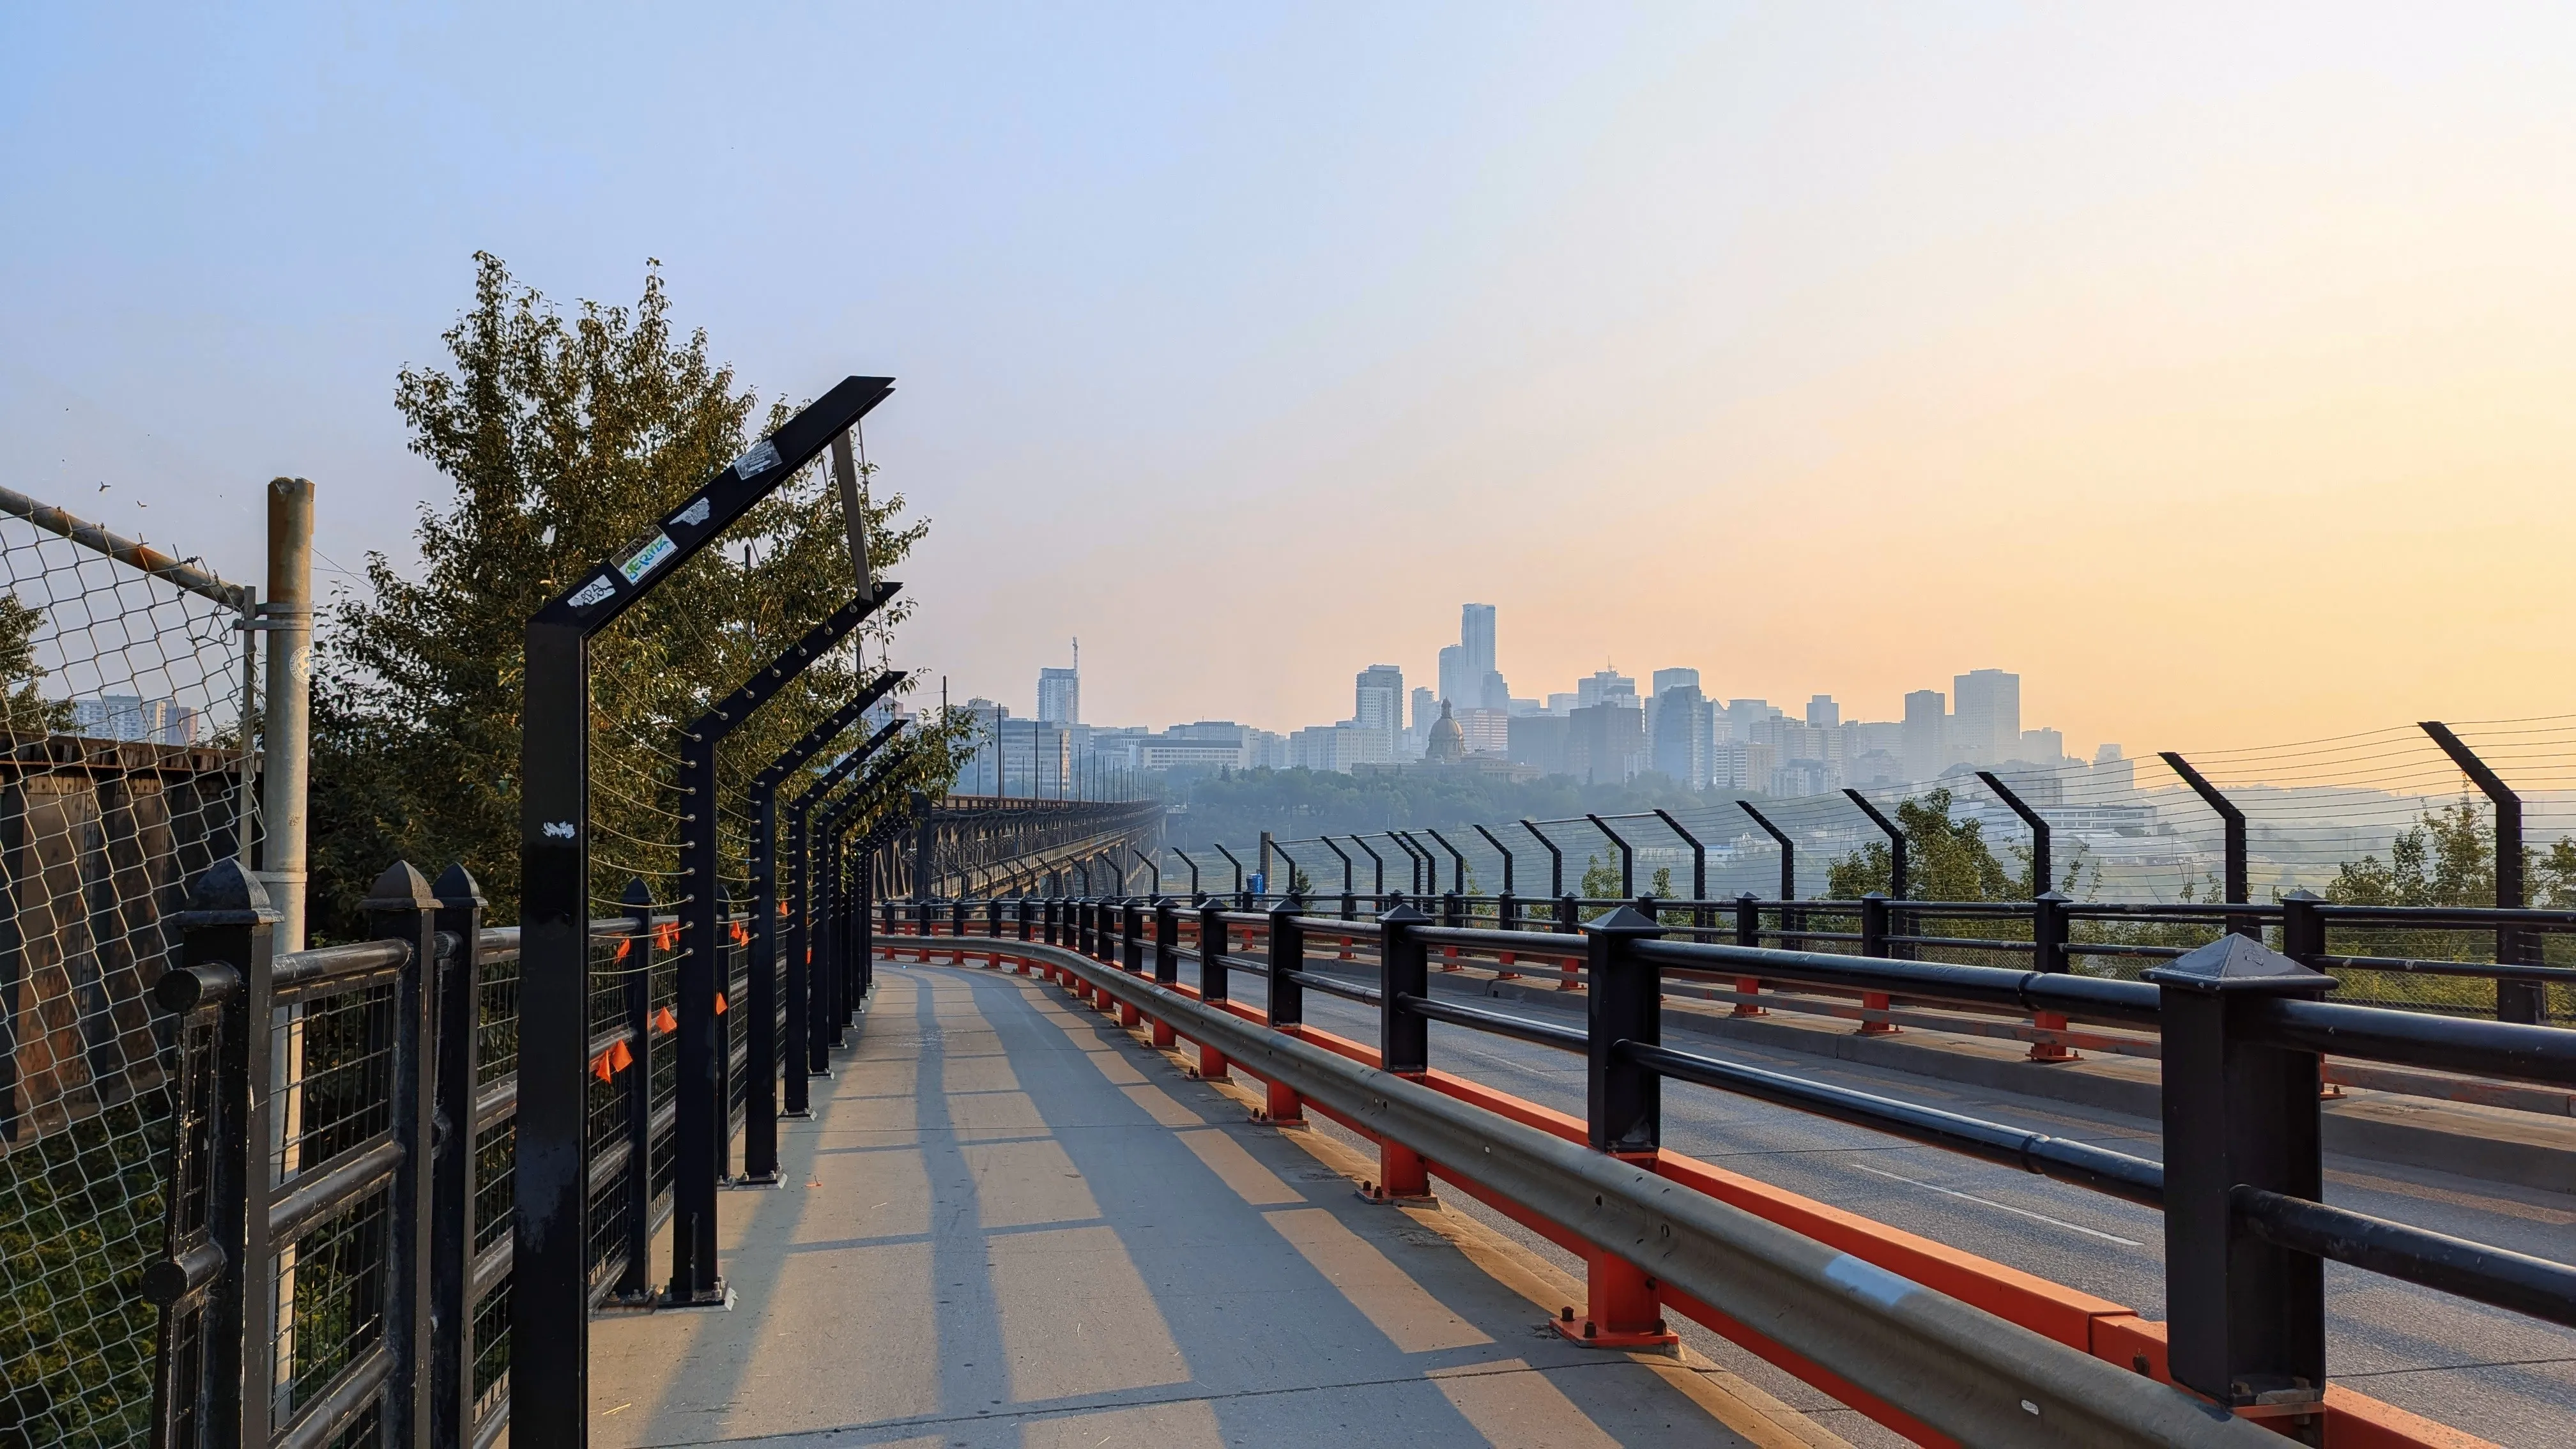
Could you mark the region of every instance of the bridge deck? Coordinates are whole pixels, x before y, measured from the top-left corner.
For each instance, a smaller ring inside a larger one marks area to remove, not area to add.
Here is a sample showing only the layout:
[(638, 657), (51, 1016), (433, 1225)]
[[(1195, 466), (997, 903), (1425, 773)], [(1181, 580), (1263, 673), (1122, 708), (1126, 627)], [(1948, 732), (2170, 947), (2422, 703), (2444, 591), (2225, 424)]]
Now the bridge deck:
[(814, 1120), (784, 1124), (784, 1187), (724, 1196), (725, 1268), (740, 1297), (735, 1309), (606, 1317), (593, 1326), (593, 1442), (608, 1449), (783, 1437), (783, 1442), (918, 1446), (1315, 1444), (1348, 1437), (1423, 1445), (1838, 1444), (1824, 1429), (1706, 1362), (1588, 1350), (1563, 1341), (1542, 1320), (1578, 1292), (1553, 1268), (1458, 1213), (1367, 1205), (1344, 1172), (1367, 1167), (1318, 1134), (1251, 1123), (1244, 1096), (1188, 1078), (1174, 1059), (1028, 978), (973, 968), (884, 966), (865, 1026), (817, 1091)]

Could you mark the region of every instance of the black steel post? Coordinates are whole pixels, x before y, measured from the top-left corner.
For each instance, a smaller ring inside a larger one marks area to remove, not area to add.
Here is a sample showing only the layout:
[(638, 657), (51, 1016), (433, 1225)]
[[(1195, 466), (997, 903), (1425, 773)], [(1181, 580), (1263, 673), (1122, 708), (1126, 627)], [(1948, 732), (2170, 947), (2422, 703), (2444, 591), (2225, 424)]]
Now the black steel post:
[(2046, 973), (2065, 973), (2069, 968), (2068, 952), (2070, 899), (2058, 891), (2048, 890), (2040, 893), (2034, 901), (2034, 946), (2035, 970)]
[[(629, 922), (629, 932), (617, 965), (631, 1064), (612, 1075), (622, 1079), (625, 1109), (623, 1127), (628, 1156), (622, 1176), (626, 1201), (624, 1263), (615, 1292), (620, 1301), (637, 1304), (650, 1301), (651, 1177), (651, 1087), (654, 1055), (652, 987), (655, 941), (650, 890), (640, 878), (631, 878), (620, 898)], [(522, 956), (522, 990), (525, 994), (525, 960)]]
[(450, 864), (433, 887), (439, 901), (434, 930), (452, 947), (441, 955), (437, 1003), (431, 1319), (433, 1324), (430, 1444), (452, 1449), (472, 1441), (475, 1420), (473, 1307), (470, 1278), (479, 1235), (476, 1219), (476, 1111), (479, 1081), (480, 935), (484, 902), (473, 879), (461, 864)]
[[(1875, 804), (1857, 790), (1846, 788), (1845, 795), (1886, 836), (1890, 859), (1890, 880), (1888, 894), (1893, 900), (1901, 902), (1909, 898), (1908, 843), (1903, 831), (1886, 817)], [(1909, 915), (1899, 908), (1891, 917), (1894, 934), (1915, 935)], [(1917, 953), (1913, 942), (1893, 943), (1890, 954), (1897, 959), (1915, 959)]]
[(1024, 943), (1032, 940), (1033, 914), (1036, 903), (1024, 895), (1015, 900), (1014, 909), (1018, 939)]
[(2267, 1004), (2282, 997), (2313, 999), (2335, 985), (2333, 979), (2242, 936), (2231, 935), (2141, 974), (2161, 988), (2164, 1205), (2169, 1364), (2178, 1383), (2229, 1405), (2313, 1403), (2326, 1384), (2322, 1260), (2272, 1244), (2237, 1226), (2231, 1196), (2249, 1187), (2316, 1202), (2323, 1196), (2318, 1054), (2267, 1045), (2258, 1026)]
[(1139, 899), (1131, 896), (1124, 901), (1122, 912), (1122, 967), (1129, 972), (1141, 974), (1144, 969), (1143, 907)]
[(522, 928), (514, 1219), (511, 1376), (514, 1384), (546, 1387), (514, 1401), (512, 1441), (582, 1449), (588, 1433), (589, 1202), (587, 1125), (589, 1040), (588, 639), (680, 567), (890, 393), (891, 379), (851, 377), (842, 381), (697, 489), (690, 499), (540, 610), (526, 625), (520, 781)]
[(1284, 901), (1268, 911), (1268, 1024), (1274, 1029), (1302, 1024), (1303, 985), (1290, 976), (1303, 970), (1303, 932), (1296, 920), (1295, 907)]
[(1201, 906), (1199, 944), (1201, 1000), (1218, 1004), (1229, 999), (1229, 969), (1226, 964), (1227, 928), (1223, 920), (1223, 908), (1212, 901)]
[(1869, 892), (1860, 899), (1860, 915), (1861, 954), (1866, 957), (1885, 958), (1889, 955), (1889, 920), (1888, 897), (1883, 893)]
[(1235, 881), (1236, 908), (1240, 910), (1252, 910), (1252, 904), (1245, 887), (1245, 873), (1241, 862), (1220, 842), (1211, 844), (1233, 869)]
[(1978, 771), (1975, 776), (2023, 822), (2032, 834), (2033, 895), (2052, 890), (2055, 884), (2050, 856), (2050, 829), (2046, 821), (2011, 790), (1991, 771)]
[(1437, 830), (1426, 827), (1425, 833), (1452, 857), (1453, 867), (1451, 892), (1462, 896), (1466, 894), (1465, 876), (1466, 866), (1462, 852)]
[(1550, 879), (1549, 896), (1558, 897), (1564, 895), (1562, 850), (1542, 832), (1533, 820), (1524, 819), (1519, 822), (1550, 854)]
[(1736, 803), (1778, 846), (1781, 852), (1780, 883), (1779, 899), (1785, 903), (1797, 899), (1794, 840), (1748, 801), (1738, 799)]
[(1352, 842), (1372, 859), (1373, 873), (1372, 901), (1375, 908), (1385, 907), (1385, 864), (1381, 855), (1359, 835), (1349, 837)]
[[(784, 935), (788, 951), (783, 1063), (784, 1117), (810, 1117), (808, 1077), (828, 1070), (828, 1060), (816, 1043), (827, 987), (827, 942), (818, 940), (829, 927), (819, 896), (818, 864), (828, 862), (835, 847), (827, 840), (817, 849), (816, 812), (824, 798), (904, 729), (904, 720), (887, 721), (857, 748), (825, 770), (796, 795), (788, 806), (787, 867), (790, 906)], [(844, 799), (868, 795), (888, 762), (872, 767), (872, 780)], [(843, 807), (835, 803), (826, 815)]]
[(399, 861), (376, 879), (364, 904), (372, 939), (400, 941), (409, 949), (392, 987), (392, 1053), (389, 1089), (389, 1132), (403, 1150), (387, 1194), (385, 1297), (379, 1309), (382, 1341), (391, 1367), (379, 1411), (389, 1441), (400, 1446), (431, 1444), (433, 1367), (433, 1229), (435, 1224), (433, 986), (437, 973), (439, 900), (420, 871)]
[(1759, 948), (1761, 941), (1759, 900), (1754, 894), (1747, 892), (1740, 895), (1735, 902), (1734, 922), (1735, 944), (1740, 947)]
[(1637, 1064), (1621, 1049), (1623, 1043), (1660, 1045), (1660, 970), (1653, 962), (1639, 959), (1632, 948), (1637, 940), (1662, 936), (1653, 919), (1624, 904), (1585, 927), (1588, 977), (1587, 1122), (1590, 1147), (1606, 1153), (1645, 1153), (1657, 1150), (1660, 1138), (1660, 1077)]
[[(2526, 907), (2522, 803), (2517, 793), (2443, 723), (2425, 720), (2420, 725), (2461, 771), (2471, 779), (2490, 802), (2495, 814), (2494, 878), (2496, 906), (2507, 910)], [(2538, 981), (2497, 980), (2496, 1009), (2499, 1021), (2537, 1025), (2544, 1017), (2544, 985)], [(2530, 933), (2510, 925), (2496, 928), (2496, 961), (2504, 965), (2534, 964)]]
[[(2243, 904), (2249, 901), (2248, 841), (2246, 818), (2241, 810), (2178, 753), (2166, 750), (2158, 755), (2222, 821), (2224, 837), (2223, 896), (2227, 904)], [(2226, 930), (2260, 939), (2260, 927), (2252, 917), (2229, 917)]]
[(1179, 928), (1177, 908), (1168, 897), (1158, 897), (1155, 903), (1155, 944), (1154, 977), (1157, 983), (1168, 987), (1177, 984)]
[(1600, 815), (1588, 812), (1585, 817), (1618, 851), (1620, 862), (1620, 896), (1626, 900), (1633, 900), (1636, 894), (1634, 885), (1633, 852), (1629, 844), (1608, 825)]
[(1347, 853), (1327, 835), (1319, 836), (1319, 840), (1338, 857), (1342, 866), (1343, 877), (1340, 898), (1340, 916), (1345, 920), (1356, 920), (1355, 863)]
[(1418, 1075), (1427, 1071), (1427, 1019), (1411, 1008), (1404, 998), (1428, 999), (1428, 949), (1414, 932), (1430, 919), (1411, 905), (1401, 905), (1381, 915), (1380, 985), (1381, 997), (1380, 1045), (1382, 1069), (1393, 1073)]
[[(274, 990), (272, 964), (274, 930), (279, 917), (259, 879), (230, 858), (219, 860), (194, 883), (176, 923), (181, 930), (181, 972), (201, 974), (211, 986), (236, 973), (218, 1009), (211, 1154), (205, 1165), (204, 1201), (206, 1241), (221, 1257), (204, 1291), (199, 1333), (203, 1349), (202, 1379), (169, 1387), (201, 1402), (208, 1442), (263, 1447), (272, 1441), (270, 1385), (275, 1382), (276, 1295), (272, 1290), (269, 1212), (274, 1186), (271, 1151)], [(155, 987), (166, 1004), (168, 987)]]

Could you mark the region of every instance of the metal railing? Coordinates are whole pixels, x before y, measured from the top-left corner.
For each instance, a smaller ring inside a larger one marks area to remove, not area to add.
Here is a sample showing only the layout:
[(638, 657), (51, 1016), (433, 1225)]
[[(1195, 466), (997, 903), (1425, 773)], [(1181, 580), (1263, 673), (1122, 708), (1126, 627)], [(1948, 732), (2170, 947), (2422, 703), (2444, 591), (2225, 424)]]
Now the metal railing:
[[(153, 1412), (158, 1446), (315, 1445), (388, 1433), (407, 1442), (486, 1446), (509, 1424), (519, 929), (485, 927), (472, 878), (454, 866), (432, 888), (406, 865), (387, 872), (368, 903), (378, 940), (286, 954), (272, 951), (274, 916), (258, 883), (226, 862), (197, 881), (182, 920), (181, 966), (162, 977), (155, 998), (176, 1019), (182, 1111), (166, 1173), (166, 1253), (143, 1277), (161, 1316)], [(671, 1214), (675, 1165), (675, 916), (657, 909), (638, 881), (628, 892), (629, 914), (591, 922), (592, 1084), (585, 1148), (592, 1202), (589, 1280), (593, 1305), (653, 1299), (647, 1244)], [(754, 1071), (742, 1012), (727, 1010), (722, 1086), (731, 1128), (740, 1128)], [(745, 997), (747, 917), (725, 914), (722, 1008)]]
[[(952, 940), (961, 954), (972, 935), (1057, 945), (1133, 977), (1148, 979), (1291, 1036), (1316, 1037), (1304, 1025), (1304, 993), (1315, 990), (1376, 1008), (1381, 1024), (1371, 1063), (1402, 1077), (1432, 1073), (1427, 1027), (1432, 1021), (1566, 1051), (1584, 1059), (1589, 1147), (1628, 1160), (1652, 1158), (1661, 1147), (1661, 1083), (1674, 1080), (1758, 1098), (2160, 1208), (2166, 1223), (2167, 1362), (2150, 1368), (2219, 1403), (2262, 1412), (2325, 1412), (2324, 1262), (2333, 1261), (2559, 1324), (2576, 1325), (2576, 1268), (2324, 1203), (2319, 1086), (2326, 1055), (2401, 1068), (2463, 1072), (2556, 1088), (2576, 1088), (2576, 1034), (2528, 1024), (2466, 1020), (2322, 1000), (2337, 982), (2317, 969), (2329, 906), (2294, 898), (2269, 912), (2288, 955), (2237, 932), (2160, 959), (2144, 981), (1899, 957), (1887, 901), (1864, 901), (1858, 954), (1804, 951), (1692, 939), (1716, 926), (1671, 926), (1656, 917), (1664, 902), (1619, 903), (1568, 930), (1564, 897), (1547, 932), (1526, 931), (1507, 908), (1495, 929), (1470, 924), (1455, 896), (1435, 915), (1399, 898), (1377, 918), (1314, 914), (1296, 897), (1267, 900), (1260, 911), (1206, 896), (920, 902), (883, 920), (889, 933)], [(2161, 1041), (2166, 1098), (2160, 1162), (1669, 1046), (1660, 1028), (1667, 983), (1677, 978), (1740, 979), (2152, 1030)], [(1583, 976), (1589, 1000), (1583, 1028), (1434, 997), (1431, 961), (1447, 950), (1564, 961)], [(1313, 937), (1371, 944), (1376, 981), (1366, 985), (1309, 954)], [(1227, 1005), (1234, 974), (1263, 977), (1266, 1007), (1257, 1015)], [(1394, 1164), (1380, 1192), (1423, 1191), (1418, 1161), (1406, 1180)], [(1296, 1096), (1271, 1083), (1273, 1117), (1294, 1118)], [(1203, 1075), (1223, 1076), (1228, 1064), (1201, 1043)], [(1194, 991), (1179, 980), (1185, 954), (1199, 963)], [(2553, 923), (2520, 912), (2511, 926), (2549, 928)], [(1809, 934), (1789, 924), (1750, 935)]]

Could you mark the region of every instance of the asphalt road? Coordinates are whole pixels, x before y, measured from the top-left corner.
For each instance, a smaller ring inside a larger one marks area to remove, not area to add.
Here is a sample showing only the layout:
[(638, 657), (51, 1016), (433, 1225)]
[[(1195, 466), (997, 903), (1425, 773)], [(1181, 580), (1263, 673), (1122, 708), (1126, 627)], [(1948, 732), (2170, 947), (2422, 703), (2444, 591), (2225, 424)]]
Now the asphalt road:
[[(2151, 1319), (2163, 1318), (2162, 1214), (2152, 1209), (1789, 1109), (1683, 1083), (1666, 1084), (1663, 1122), (1665, 1146), (1879, 1221), (2135, 1308)], [(2502, 1444), (2552, 1447), (2576, 1443), (2576, 1332), (2330, 1263), (2326, 1275), (2330, 1377), (2341, 1385)], [(2358, 1210), (2530, 1254), (2576, 1263), (2576, 1198), (2354, 1159), (2329, 1158), (2327, 1198)], [(1795, 1054), (1694, 1039), (1694, 1051), (2158, 1158), (2158, 1127), (2142, 1119)], [(1431, 1063), (1578, 1117), (1585, 1109), (1581, 1059), (1547, 1048), (1434, 1022)], [(1315, 1027), (1369, 1042), (1377, 1037), (1376, 1009), (1308, 990), (1305, 1016)], [(1257, 1005), (1265, 999), (1260, 977), (1238, 971), (1231, 982), (1235, 999)], [(1878, 1436), (1835, 1425), (1856, 1440)]]

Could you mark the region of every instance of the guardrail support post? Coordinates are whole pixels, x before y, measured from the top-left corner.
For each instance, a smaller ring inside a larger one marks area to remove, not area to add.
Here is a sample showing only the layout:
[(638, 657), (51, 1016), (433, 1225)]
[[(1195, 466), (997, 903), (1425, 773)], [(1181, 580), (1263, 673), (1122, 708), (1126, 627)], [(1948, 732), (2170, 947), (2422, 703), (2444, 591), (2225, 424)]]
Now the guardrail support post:
[(614, 1294), (625, 1304), (650, 1302), (651, 1190), (651, 1142), (653, 1034), (652, 981), (655, 946), (650, 891), (641, 878), (632, 878), (620, 897), (632, 924), (618, 968), (623, 972), (623, 1002), (632, 1063), (613, 1074), (625, 1077), (625, 1137), (629, 1154), (623, 1175), (626, 1212), (624, 1227), (626, 1260)]
[[(1201, 1001), (1220, 1008), (1229, 1000), (1228, 983), (1229, 968), (1225, 962), (1227, 929), (1222, 917), (1222, 908), (1213, 897), (1201, 902), (1198, 947), (1200, 966), (1199, 986)], [(1223, 1054), (1204, 1043), (1198, 1043), (1198, 1073), (1203, 1080), (1216, 1081), (1228, 1079), (1228, 1064)]]
[(386, 1295), (380, 1309), (383, 1340), (391, 1365), (380, 1412), (391, 1444), (419, 1446), (431, 1443), (432, 1319), (434, 1186), (433, 1143), (432, 983), (436, 975), (438, 899), (419, 870), (399, 860), (375, 881), (364, 904), (373, 939), (402, 941), (410, 950), (393, 988), (393, 1046), (389, 1091), (389, 1132), (406, 1149), (387, 1190)]
[[(1381, 1006), (1380, 1041), (1381, 1068), (1390, 1073), (1418, 1080), (1427, 1072), (1427, 1020), (1412, 1009), (1407, 1000), (1429, 998), (1428, 951), (1415, 931), (1429, 919), (1411, 906), (1400, 906), (1381, 916), (1380, 975)], [(1390, 1140), (1379, 1140), (1380, 1172), (1371, 1196), (1376, 1202), (1419, 1201), (1431, 1195), (1425, 1162), (1418, 1153)]]
[(2316, 998), (2335, 984), (2333, 979), (2244, 937), (2232, 934), (2141, 974), (2160, 987), (2167, 1300), (2170, 1369), (2176, 1381), (2229, 1406), (2314, 1403), (2326, 1386), (2322, 1260), (2268, 1243), (2235, 1225), (2230, 1193), (2241, 1184), (2314, 1201), (2322, 1197), (2318, 1054), (2263, 1045), (2252, 1022), (2265, 999), (2289, 996)]
[[(1740, 894), (1734, 904), (1733, 919), (1736, 946), (1757, 950), (1760, 946), (1760, 917), (1758, 900), (1751, 892)], [(1749, 1000), (1736, 1003), (1729, 1015), (1737, 1017), (1767, 1015), (1767, 1009)], [(1737, 977), (1736, 992), (1747, 997), (1758, 997), (1761, 985), (1759, 977)]]
[[(1588, 998), (1587, 1121), (1591, 1149), (1650, 1165), (1658, 1154), (1660, 1137), (1660, 1077), (1634, 1063), (1621, 1048), (1623, 1043), (1660, 1045), (1660, 968), (1634, 955), (1635, 942), (1664, 934), (1652, 917), (1624, 905), (1585, 926), (1590, 993)], [(1555, 1326), (1567, 1337), (1590, 1346), (1624, 1348), (1667, 1345), (1677, 1341), (1663, 1322), (1655, 1281), (1629, 1260), (1595, 1249), (1586, 1251), (1587, 1310), (1580, 1322), (1562, 1315)]]
[[(2069, 899), (2054, 889), (2041, 892), (2033, 901), (2034, 955), (2037, 971), (2061, 975), (2069, 969), (2067, 946), (2070, 933)], [(2035, 1062), (2065, 1062), (2079, 1059), (2079, 1054), (2058, 1041), (2036, 1041), (2029, 1048), (2028, 1059)], [(2040, 1031), (2063, 1032), (2068, 1028), (2067, 1018), (2060, 1012), (2034, 1012), (2031, 1024)]]
[(431, 1318), (433, 1325), (430, 1443), (444, 1449), (471, 1443), (475, 1426), (473, 1304), (470, 1279), (479, 1231), (475, 1216), (476, 1108), (479, 1081), (480, 935), (483, 900), (471, 875), (459, 863), (448, 866), (434, 886), (438, 901), (435, 929), (458, 943), (442, 963), (437, 997), (436, 1084)]
[[(1272, 1030), (1293, 1033), (1302, 1025), (1303, 985), (1290, 977), (1303, 969), (1303, 931), (1296, 923), (1294, 896), (1284, 897), (1269, 913), (1268, 936), (1268, 1024)], [(1303, 1098), (1281, 1082), (1268, 1082), (1266, 1115), (1274, 1124), (1299, 1124), (1303, 1122)]]

